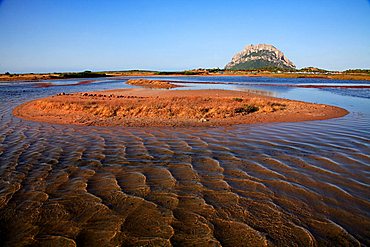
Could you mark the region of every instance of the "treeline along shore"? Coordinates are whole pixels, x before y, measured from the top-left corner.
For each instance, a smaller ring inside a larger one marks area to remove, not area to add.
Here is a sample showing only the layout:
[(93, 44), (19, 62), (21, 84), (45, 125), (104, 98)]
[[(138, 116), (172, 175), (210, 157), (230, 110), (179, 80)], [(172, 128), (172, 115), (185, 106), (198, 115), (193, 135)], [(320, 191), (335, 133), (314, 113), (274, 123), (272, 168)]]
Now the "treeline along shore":
[(181, 71), (161, 71), (139, 70), (113, 71), (101, 71), (97, 72), (87, 71), (80, 72), (46, 73), (28, 73), (20, 74), (7, 72), (3, 74), (0, 74), (0, 82), (19, 81), (31, 81), (29, 82), (45, 80), (80, 78), (116, 77), (133, 76), (239, 76), (262, 77), (285, 78), (316, 78), (340, 80), (370, 80), (370, 70), (359, 69), (355, 69), (343, 71), (329, 71), (312, 67), (299, 69), (291, 69), (287, 70), (276, 68), (264, 68), (256, 70), (226, 70), (217, 68), (209, 69), (197, 69)]

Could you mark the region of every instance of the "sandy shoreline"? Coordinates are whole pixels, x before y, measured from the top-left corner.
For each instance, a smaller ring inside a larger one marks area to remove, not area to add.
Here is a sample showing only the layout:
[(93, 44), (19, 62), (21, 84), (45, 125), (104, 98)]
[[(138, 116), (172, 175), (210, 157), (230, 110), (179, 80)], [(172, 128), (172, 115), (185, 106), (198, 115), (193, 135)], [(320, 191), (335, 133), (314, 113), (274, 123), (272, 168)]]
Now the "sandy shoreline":
[(258, 95), (246, 92), (223, 90), (165, 90), (137, 88), (85, 93), (64, 94), (36, 100), (25, 103), (15, 108), (13, 114), (18, 117), (28, 120), (60, 124), (68, 124), (102, 126), (122, 126), (137, 127), (154, 126), (158, 127), (167, 126), (181, 127), (214, 126), (228, 126), (236, 124), (246, 124), (280, 122), (293, 122), (330, 119), (346, 115), (349, 112), (341, 108), (320, 104), (315, 104)]
[(145, 79), (141, 78), (137, 78), (139, 79), (129, 79), (126, 83), (126, 84), (143, 87), (145, 88), (168, 89), (179, 87), (180, 87), (168, 81), (154, 80)]

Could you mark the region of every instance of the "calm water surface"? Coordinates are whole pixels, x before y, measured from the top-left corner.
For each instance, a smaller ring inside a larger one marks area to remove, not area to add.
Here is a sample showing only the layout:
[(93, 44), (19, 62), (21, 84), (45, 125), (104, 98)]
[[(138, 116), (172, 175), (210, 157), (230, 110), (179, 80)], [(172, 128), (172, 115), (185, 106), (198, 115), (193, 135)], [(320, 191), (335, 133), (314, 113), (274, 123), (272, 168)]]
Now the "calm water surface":
[[(264, 85), (271, 84), (320, 83), (369, 84), (365, 82), (302, 79), (287, 79), (228, 77), (168, 77), (164, 79), (180, 82), (192, 88), (217, 88), (241, 90), (252, 90), (275, 96), (340, 106), (352, 112), (343, 118), (322, 121), (245, 125), (224, 128), (164, 128), (84, 127), (31, 122), (12, 117), (11, 110), (22, 102), (63, 92), (92, 91), (128, 87), (122, 79), (96, 79), (92, 85), (64, 86), (81, 80), (56, 81), (57, 87), (37, 88), (30, 84), (0, 84), (0, 245), (11, 246), (37, 245), (84, 246), (175, 246), (347, 246), (370, 245), (370, 159), (369, 155), (370, 123), (370, 93), (368, 89), (322, 89)], [(212, 82), (215, 84), (199, 84), (199, 82)]]

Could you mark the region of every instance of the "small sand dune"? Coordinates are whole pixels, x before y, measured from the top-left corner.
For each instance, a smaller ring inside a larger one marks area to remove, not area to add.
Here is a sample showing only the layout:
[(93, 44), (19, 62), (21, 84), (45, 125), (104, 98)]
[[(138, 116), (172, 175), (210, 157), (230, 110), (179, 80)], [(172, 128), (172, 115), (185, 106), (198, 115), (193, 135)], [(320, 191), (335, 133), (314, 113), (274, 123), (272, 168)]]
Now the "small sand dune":
[(244, 92), (224, 90), (163, 90), (138, 88), (140, 89), (127, 89), (88, 93), (62, 94), (25, 103), (15, 108), (14, 115), (24, 119), (36, 121), (64, 124), (91, 125), (100, 126), (179, 126), (183, 127), (198, 126), (227, 126), (237, 124), (245, 124), (275, 122), (291, 122), (328, 119), (347, 115), (347, 111), (337, 107), (319, 104), (315, 104), (263, 96)]
[(173, 84), (167, 81), (154, 80), (142, 79), (130, 79), (125, 83), (132, 85), (139, 86), (147, 88), (154, 88), (167, 89), (179, 87), (179, 86)]

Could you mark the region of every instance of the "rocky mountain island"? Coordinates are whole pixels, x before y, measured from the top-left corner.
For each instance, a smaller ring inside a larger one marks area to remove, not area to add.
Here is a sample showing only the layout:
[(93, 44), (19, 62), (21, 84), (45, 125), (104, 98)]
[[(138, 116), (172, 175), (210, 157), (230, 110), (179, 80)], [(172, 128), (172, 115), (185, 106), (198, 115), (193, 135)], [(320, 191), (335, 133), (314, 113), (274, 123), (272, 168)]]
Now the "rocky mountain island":
[(242, 51), (234, 55), (230, 63), (228, 63), (225, 67), (226, 70), (244, 70), (266, 68), (270, 68), (293, 69), (296, 67), (282, 52), (275, 47), (271, 45), (267, 44), (259, 44), (255, 45), (249, 45), (245, 47)]

